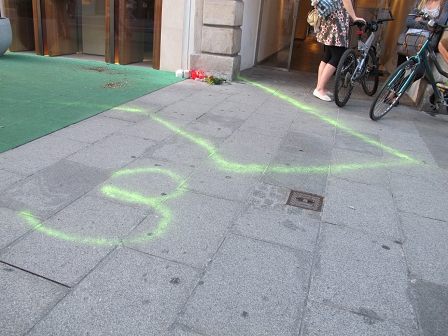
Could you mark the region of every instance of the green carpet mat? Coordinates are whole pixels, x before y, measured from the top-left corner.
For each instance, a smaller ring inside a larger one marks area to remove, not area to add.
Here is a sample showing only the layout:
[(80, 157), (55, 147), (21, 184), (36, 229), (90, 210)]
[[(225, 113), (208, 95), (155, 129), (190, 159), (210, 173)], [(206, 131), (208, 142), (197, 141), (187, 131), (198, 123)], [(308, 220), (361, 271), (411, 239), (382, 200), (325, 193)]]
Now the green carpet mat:
[(38, 138), (112, 108), (179, 81), (173, 72), (160, 71), (152, 69), (62, 58), (53, 58), (34, 55), (7, 52), (0, 59), (0, 153)]

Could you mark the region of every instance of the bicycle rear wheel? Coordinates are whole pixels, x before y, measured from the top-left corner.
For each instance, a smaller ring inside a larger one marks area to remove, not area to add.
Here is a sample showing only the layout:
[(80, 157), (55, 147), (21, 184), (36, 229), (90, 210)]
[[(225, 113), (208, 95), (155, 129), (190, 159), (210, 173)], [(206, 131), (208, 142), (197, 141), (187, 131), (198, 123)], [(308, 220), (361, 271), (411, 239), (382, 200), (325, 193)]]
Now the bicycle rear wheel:
[(345, 51), (340, 60), (337, 68), (334, 86), (334, 97), (336, 105), (340, 107), (344, 106), (348, 101), (354, 86), (354, 83), (350, 80), (355, 70), (357, 64), (356, 55), (353, 49), (349, 49)]
[(379, 67), (377, 58), (374, 49), (370, 48), (367, 57), (365, 61), (365, 70), (364, 74), (361, 79), (361, 84), (365, 93), (370, 96), (373, 96), (376, 92), (378, 87), (379, 77)]
[[(378, 120), (390, 111), (394, 107), (396, 106), (399, 100), (405, 92), (408, 86), (413, 82), (412, 80), (415, 76), (416, 68), (418, 67), (418, 63), (416, 63), (412, 60), (408, 60), (402, 64), (389, 76), (371, 105), (369, 115), (372, 120)], [(407, 81), (410, 76), (411, 80)]]

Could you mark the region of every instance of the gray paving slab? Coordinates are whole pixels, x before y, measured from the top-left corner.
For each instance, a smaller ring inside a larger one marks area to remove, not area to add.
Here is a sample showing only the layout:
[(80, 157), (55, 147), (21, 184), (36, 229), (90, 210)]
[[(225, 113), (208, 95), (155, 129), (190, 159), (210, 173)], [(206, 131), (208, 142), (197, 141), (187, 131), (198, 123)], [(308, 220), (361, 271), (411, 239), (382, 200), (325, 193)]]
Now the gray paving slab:
[(23, 335), (31, 328), (55, 306), (68, 292), (68, 288), (0, 262), (0, 326), (1, 334), (5, 336), (14, 335)]
[(134, 158), (142, 156), (147, 150), (156, 145), (155, 141), (133, 136), (114, 134), (97, 142), (84, 149), (79, 151), (68, 158), (71, 161), (77, 162), (92, 167), (113, 170), (117, 169), (131, 162)]
[(200, 166), (203, 161), (218, 148), (220, 141), (212, 137), (201, 137), (195, 134), (187, 134), (183, 132), (181, 133), (177, 133), (163, 141), (159, 143), (146, 153), (143, 157), (149, 157), (157, 159), (165, 160), (180, 164), (197, 167)]
[(410, 271), (412, 277), (421, 280), (448, 287), (448, 261), (446, 257), (448, 254), (448, 248), (446, 243), (448, 240), (448, 223), (444, 221), (430, 219), (412, 214), (400, 213), (400, 217), (401, 227), (405, 236), (404, 246)]
[(266, 169), (267, 165), (257, 164), (253, 164), (250, 159), (243, 159), (239, 157), (225, 156), (221, 156), (215, 154), (207, 159), (189, 178), (186, 183), (185, 188), (197, 192), (226, 199), (240, 201), (244, 202), (249, 194), (258, 182), (263, 171)]
[(35, 216), (45, 219), (49, 217), (92, 189), (99, 183), (107, 179), (109, 172), (97, 168), (89, 167), (82, 164), (66, 160), (62, 160), (40, 171), (25, 179), (18, 182), (3, 192), (0, 201), (0, 205), (20, 212), (25, 211), (31, 212)]
[(403, 238), (400, 232), (398, 224), (398, 215), (393, 204), (393, 196), (390, 190), (384, 187), (373, 185), (369, 185), (332, 178), (329, 181), (323, 208), (322, 220), (327, 223), (343, 225), (362, 230), (371, 234), (401, 241)]
[[(330, 176), (336, 178), (354, 182), (387, 187), (389, 186), (389, 177), (384, 160), (375, 155), (367, 154), (349, 150), (334, 148), (332, 155), (332, 161), (330, 171)], [(393, 162), (397, 162), (396, 158)], [(401, 163), (398, 167), (402, 167)]]
[(323, 196), (325, 191), (331, 158), (331, 153), (325, 158), (319, 151), (310, 153), (300, 152), (296, 153), (283, 151), (278, 151), (260, 180), (264, 183), (289, 188), (298, 191)]
[(228, 156), (242, 158), (248, 161), (251, 160), (253, 164), (267, 164), (273, 157), (281, 141), (280, 137), (273, 136), (240, 130), (238, 130), (231, 135), (218, 149), (217, 154), (227, 158)]
[[(257, 110), (256, 113), (275, 117), (291, 119), (295, 119), (299, 111), (298, 107), (293, 105), (287, 101), (277, 96), (274, 96), (265, 101)], [(302, 97), (296, 97), (296, 99), (300, 99)]]
[(165, 107), (177, 102), (181, 99), (185, 98), (191, 95), (193, 93), (188, 90), (177, 91), (175, 95), (171, 90), (165, 90), (161, 89), (161, 90), (156, 91), (149, 94), (136, 99), (137, 102), (152, 104)]
[(83, 197), (61, 211), (54, 217), (42, 222), (31, 217), (26, 220), (31, 224), (38, 225), (35, 230), (13, 244), (8, 246), (0, 252), (0, 260), (70, 287), (74, 286), (100, 262), (126, 235), (144, 219), (146, 215), (144, 211), (93, 197)]
[(13, 242), (18, 239), (33, 228), (33, 227), (26, 223), (24, 219), (20, 217), (20, 214), (8, 208), (0, 207), (0, 251), (5, 247)]
[(234, 117), (222, 116), (210, 113), (206, 113), (192, 122), (187, 125), (184, 130), (194, 136), (200, 138), (204, 136), (208, 138), (208, 137), (212, 137), (218, 140), (224, 140), (231, 136), (244, 122), (244, 120), (239, 118)]
[(25, 177), (19, 174), (11, 172), (5, 169), (0, 169), (0, 191), (10, 186), (16, 182), (19, 181)]
[(341, 149), (346, 149), (359, 152), (373, 155), (382, 156), (383, 152), (382, 145), (380, 141), (380, 138), (377, 134), (367, 133), (362, 134), (357, 132), (355, 133), (348, 133), (344, 130), (338, 129), (335, 139), (335, 147)]
[[(353, 132), (358, 132), (362, 134), (379, 134), (379, 130), (380, 126), (379, 123), (375, 122), (370, 119), (368, 115), (368, 111), (361, 111), (357, 110), (352, 113), (347, 113), (347, 108), (345, 107), (340, 109), (340, 113), (338, 115), (337, 125), (341, 130), (347, 129)], [(363, 101), (356, 105), (359, 108), (365, 108), (366, 103), (367, 102)]]
[(194, 106), (202, 105), (206, 105), (215, 106), (222, 102), (231, 96), (231, 95), (224, 93), (218, 92), (214, 92), (210, 90), (202, 90), (200, 91), (194, 92), (194, 93), (184, 98), (183, 100), (190, 103)]
[(448, 316), (446, 312), (448, 311), (448, 289), (446, 286), (442, 286), (428, 282), (418, 280), (412, 282), (413, 298), (415, 309), (417, 313), (421, 332), (420, 334), (425, 336), (436, 335), (445, 335), (448, 328)]
[[(394, 115), (387, 119), (383, 119), (383, 118), (376, 122), (378, 126), (379, 133), (391, 136), (397, 132), (402, 133), (408, 133), (415, 134), (417, 130), (414, 120), (409, 120), (401, 118), (403, 117), (398, 117), (398, 115)], [(389, 116), (389, 113), (386, 115)]]
[(26, 144), (25, 146), (21, 146), (3, 153), (0, 157), (0, 167), (17, 174), (24, 175), (29, 175), (38, 171), (50, 165), (79, 151), (87, 146), (87, 144), (67, 139), (63, 139), (50, 134)]
[(202, 336), (206, 335), (206, 334), (193, 331), (191, 327), (185, 326), (181, 324), (176, 324), (174, 327), (167, 335), (178, 336)]
[(211, 260), (224, 239), (226, 233), (235, 220), (241, 209), (241, 204), (234, 202), (189, 192), (185, 193), (176, 198), (169, 199), (134, 230), (124, 241), (125, 246), (147, 253), (194, 267), (201, 268)]
[(430, 153), (426, 153), (403, 151), (392, 151), (388, 153), (386, 152), (384, 156), (384, 162), (387, 170), (393, 173), (406, 175), (431, 180), (440, 181), (441, 175), (441, 169)]
[(377, 319), (386, 320), (413, 330), (417, 326), (411, 303), (408, 296), (409, 286), (406, 263), (401, 244), (395, 242), (386, 238), (380, 238), (346, 227), (323, 224), (315, 263), (311, 283), (309, 299), (319, 303), (332, 305)]
[(98, 115), (99, 116), (132, 122), (137, 122), (145, 120), (151, 115), (160, 110), (164, 108), (164, 106), (156, 104), (134, 100), (129, 102), (110, 109)]
[[(315, 117), (305, 117), (301, 116), (296, 119), (289, 129), (289, 133), (298, 133), (304, 136), (313, 137), (317, 137), (320, 141), (324, 141), (334, 143), (335, 139), (336, 130), (335, 126), (330, 124)], [(323, 148), (323, 150), (328, 150), (327, 148)]]
[(386, 335), (395, 336), (415, 336), (419, 335), (417, 328), (412, 329), (404, 327), (394, 323), (374, 316), (368, 311), (364, 313), (362, 310), (358, 312), (354, 312), (337, 308), (330, 305), (326, 305), (314, 302), (308, 302), (307, 311), (305, 316), (301, 335), (322, 335), (345, 336), (359, 335), (368, 336)]
[(298, 334), (300, 317), (302, 313), (307, 291), (311, 261), (311, 256), (309, 252), (295, 250), (264, 242), (236, 236), (230, 236), (224, 243), (205, 274), (195, 292), (188, 302), (181, 316), (179, 322), (202, 334), (213, 335), (286, 335)]
[(167, 331), (176, 318), (179, 311), (185, 303), (194, 287), (198, 282), (199, 276), (198, 271), (183, 265), (156, 258), (140, 252), (124, 248), (119, 248), (105, 260), (91, 273), (62, 301), (43, 319), (31, 330), (30, 335), (72, 335), (76, 334), (91, 335), (124, 335), (128, 334), (141, 335), (159, 335)]
[(125, 128), (131, 124), (130, 122), (117, 119), (107, 118), (101, 115), (97, 115), (90, 118), (64, 128), (52, 134), (56, 136), (64, 138), (83, 142), (92, 143), (96, 142), (102, 139), (120, 129)]
[(446, 130), (448, 125), (448, 121), (445, 119), (431, 117), (426, 114), (414, 121), (416, 127), (419, 133), (424, 139), (428, 144), (432, 144), (440, 146), (448, 147)]
[(246, 119), (256, 111), (258, 107), (253, 105), (242, 102), (235, 102), (227, 100), (221, 103), (210, 109), (208, 113), (224, 117), (236, 118), (244, 120)]
[(244, 131), (253, 132), (259, 134), (264, 134), (268, 136), (272, 136), (283, 137), (289, 128), (294, 118), (294, 116), (287, 117), (287, 116), (280, 117), (275, 115), (266, 115), (257, 113), (253, 113), (241, 126), (240, 129)]
[(305, 215), (283, 213), (276, 210), (263, 209), (263, 210), (254, 207), (250, 207), (242, 213), (235, 224), (232, 228), (232, 233), (244, 236), (270, 242), (280, 245), (284, 245), (292, 248), (305, 250), (310, 252), (314, 251), (317, 235), (319, 230), (320, 222)]
[(150, 158), (140, 158), (111, 175), (109, 179), (98, 185), (92, 193), (98, 197), (122, 204), (141, 209), (148, 213), (153, 212), (154, 209), (167, 198), (175, 197), (183, 191), (178, 192), (178, 188), (185, 187), (185, 181), (195, 169), (190, 167), (173, 163), (168, 161), (158, 160)]
[(416, 152), (429, 153), (429, 150), (423, 138), (418, 134), (413, 134), (405, 132), (395, 132), (395, 134), (387, 134), (383, 133), (380, 135), (381, 143), (386, 146), (392, 147), (399, 151), (405, 151)]
[[(122, 129), (116, 134), (123, 135), (134, 136), (159, 142), (175, 134), (177, 129), (181, 129), (189, 123), (190, 121), (166, 117), (162, 118), (154, 118), (148, 117), (143, 120), (139, 121), (128, 127)], [(168, 127), (161, 122), (169, 124), (171, 128)]]
[(260, 107), (270, 96), (267, 94), (261, 94), (251, 88), (248, 90), (242, 90), (242, 92), (233, 95), (227, 99), (228, 101), (232, 102), (241, 103), (254, 106), (256, 108)]
[(285, 135), (278, 149), (281, 151), (285, 151), (294, 153), (298, 154), (303, 153), (307, 155), (311, 155), (314, 157), (322, 157), (324, 160), (330, 156), (334, 142), (333, 136), (330, 137), (322, 136), (319, 134), (314, 134), (297, 131), (289, 130)]
[(417, 213), (421, 216), (446, 221), (448, 220), (448, 210), (445, 208), (448, 201), (448, 190), (446, 187), (446, 183), (441, 177), (439, 180), (417, 177), (406, 175), (391, 173), (390, 175), (391, 187), (397, 209), (404, 212)]
[(156, 115), (162, 118), (168, 117), (173, 118), (189, 121), (193, 121), (201, 117), (205, 113), (209, 112), (215, 105), (198, 104), (194, 104), (183, 100), (181, 100), (172, 104), (157, 112)]
[(446, 154), (448, 150), (447, 147), (434, 145), (428, 145), (428, 148), (438, 165), (440, 167), (444, 169), (448, 169), (448, 159)]

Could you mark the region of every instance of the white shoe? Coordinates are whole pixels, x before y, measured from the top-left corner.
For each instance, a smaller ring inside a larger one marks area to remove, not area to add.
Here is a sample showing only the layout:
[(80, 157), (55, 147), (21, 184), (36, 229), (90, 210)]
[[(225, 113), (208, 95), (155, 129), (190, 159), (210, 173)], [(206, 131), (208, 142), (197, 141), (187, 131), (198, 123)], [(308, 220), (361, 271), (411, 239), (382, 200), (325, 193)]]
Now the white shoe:
[(329, 97), (333, 97), (334, 95), (332, 92), (328, 91), (326, 91), (326, 93)]
[(324, 101), (331, 102), (331, 98), (327, 95), (323, 95), (321, 94), (315, 89), (313, 93), (314, 96)]

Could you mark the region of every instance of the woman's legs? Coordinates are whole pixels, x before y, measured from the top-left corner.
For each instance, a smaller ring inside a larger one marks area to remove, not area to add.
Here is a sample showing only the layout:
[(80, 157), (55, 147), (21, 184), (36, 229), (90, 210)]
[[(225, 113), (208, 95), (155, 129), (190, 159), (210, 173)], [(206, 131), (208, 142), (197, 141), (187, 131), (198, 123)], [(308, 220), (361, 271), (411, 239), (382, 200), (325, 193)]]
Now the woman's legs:
[(326, 90), (325, 88), (328, 82), (336, 70), (336, 68), (330, 64), (325, 62), (321, 61), (318, 72), (318, 80), (317, 84), (316, 89), (321, 95), (326, 95)]
[(324, 56), (319, 66), (318, 71), (318, 78), (317, 85), (315, 89), (313, 94), (319, 98), (328, 101), (329, 98), (326, 92), (325, 88), (330, 79), (335, 72), (340, 59), (346, 48), (342, 47), (328, 46), (324, 46)]

